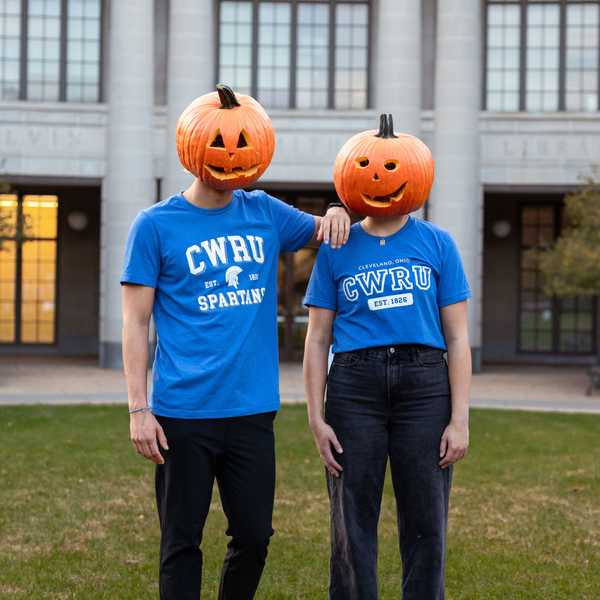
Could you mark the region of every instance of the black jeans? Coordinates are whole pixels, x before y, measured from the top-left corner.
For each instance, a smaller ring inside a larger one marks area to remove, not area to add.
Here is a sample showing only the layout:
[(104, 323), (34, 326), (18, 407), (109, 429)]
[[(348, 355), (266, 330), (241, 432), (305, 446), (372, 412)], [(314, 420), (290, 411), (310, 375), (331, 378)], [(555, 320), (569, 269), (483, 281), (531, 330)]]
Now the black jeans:
[(270, 537), (273, 533), (272, 520), (275, 480), (275, 461), (273, 423), (275, 412), (240, 417), (216, 419), (180, 419), (157, 417), (166, 434), (169, 450), (164, 452), (165, 464), (156, 467), (156, 493), (161, 532), (160, 561), (160, 600), (196, 600), (200, 599), (202, 562), (201, 541), (203, 528), (209, 510), (214, 480), (217, 481), (224, 511), (228, 520), (227, 534), (231, 536), (221, 575), (219, 600), (251, 600), (254, 596), (264, 567)]
[(343, 454), (335, 456), (344, 469), (340, 479), (327, 475), (331, 507), (331, 528), (332, 544), (329, 599), (334, 600), (373, 600), (377, 598), (377, 527), (387, 462), (389, 457), (396, 502), (403, 574), (402, 587), (404, 600), (443, 600), (447, 514), (451, 479), (451, 467), (444, 470), (439, 467), (439, 452), (441, 437), (451, 415), (447, 365), (442, 351), (424, 346), (392, 346), (336, 354), (327, 382), (326, 420), (333, 428), (343, 448)]

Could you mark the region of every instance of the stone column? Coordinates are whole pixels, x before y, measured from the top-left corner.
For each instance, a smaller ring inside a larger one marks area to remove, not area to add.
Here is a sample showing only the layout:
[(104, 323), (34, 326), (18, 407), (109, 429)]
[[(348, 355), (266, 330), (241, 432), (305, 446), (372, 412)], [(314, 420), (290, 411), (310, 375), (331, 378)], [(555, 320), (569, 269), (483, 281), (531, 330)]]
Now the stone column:
[(100, 364), (104, 367), (117, 367), (121, 366), (121, 293), (119, 280), (128, 230), (138, 211), (154, 203), (156, 192), (153, 166), (153, 3), (147, 0), (110, 1), (109, 65), (107, 86), (108, 98), (108, 112), (106, 154), (107, 158), (106, 175), (102, 187), (100, 323)]
[(175, 145), (175, 133), (177, 120), (184, 109), (194, 98), (214, 90), (215, 64), (215, 32), (216, 26), (212, 0), (170, 0), (169, 31), (169, 48), (167, 80), (167, 122), (166, 173), (162, 188), (165, 197), (178, 192), (188, 187), (192, 180), (192, 176), (184, 170), (179, 161)]
[(436, 177), (429, 210), (430, 220), (449, 230), (458, 244), (473, 293), (469, 311), (469, 324), (474, 368), (479, 371), (481, 359), (481, 270), (482, 248), (482, 188), (480, 178), (480, 134), (479, 130), (481, 63), (480, 27), (480, 0), (438, 0), (437, 35), (433, 152), (436, 163)]
[(422, 15), (421, 0), (379, 0), (376, 41), (376, 65), (375, 108), (380, 112), (387, 112), (393, 114), (395, 130), (419, 136), (421, 128), (421, 29)]

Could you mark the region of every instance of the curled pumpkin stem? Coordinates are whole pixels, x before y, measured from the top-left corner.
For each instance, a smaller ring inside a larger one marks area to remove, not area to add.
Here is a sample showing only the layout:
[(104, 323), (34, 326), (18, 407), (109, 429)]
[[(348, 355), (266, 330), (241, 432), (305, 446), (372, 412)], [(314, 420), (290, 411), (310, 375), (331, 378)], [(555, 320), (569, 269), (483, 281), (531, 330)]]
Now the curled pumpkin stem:
[(221, 108), (227, 109), (231, 109), (240, 106), (240, 104), (236, 97), (234, 92), (230, 87), (223, 84), (217, 84), (216, 87), (221, 103)]
[(378, 132), (376, 136), (384, 139), (395, 138), (399, 137), (394, 134), (393, 123), (393, 118), (391, 114), (380, 114), (380, 127)]

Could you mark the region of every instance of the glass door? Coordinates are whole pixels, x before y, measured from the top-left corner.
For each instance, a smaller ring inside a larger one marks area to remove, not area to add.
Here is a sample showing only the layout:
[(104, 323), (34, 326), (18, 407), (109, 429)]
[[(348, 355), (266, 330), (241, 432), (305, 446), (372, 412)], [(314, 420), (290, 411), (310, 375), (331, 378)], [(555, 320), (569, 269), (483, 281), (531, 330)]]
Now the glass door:
[(560, 299), (544, 294), (542, 275), (537, 266), (536, 261), (527, 251), (532, 248), (548, 246), (552, 244), (560, 232), (562, 207), (558, 204), (534, 204), (521, 206), (520, 309), (519, 350), (523, 352), (575, 354), (595, 354), (596, 308), (596, 297), (574, 297)]
[(57, 238), (58, 205), (59, 201), (57, 195), (34, 195), (0, 194), (0, 344), (54, 344), (56, 340)]

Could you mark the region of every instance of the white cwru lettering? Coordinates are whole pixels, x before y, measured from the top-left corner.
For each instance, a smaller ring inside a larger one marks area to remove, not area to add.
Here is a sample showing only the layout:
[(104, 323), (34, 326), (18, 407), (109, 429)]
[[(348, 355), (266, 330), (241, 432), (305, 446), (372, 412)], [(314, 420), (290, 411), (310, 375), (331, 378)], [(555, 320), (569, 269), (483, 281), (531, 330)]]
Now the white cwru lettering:
[(262, 237), (258, 236), (250, 235), (246, 235), (247, 239), (249, 243), (253, 259), (258, 263), (264, 263), (265, 258), (264, 255), (264, 241)]
[(391, 277), (392, 283), (392, 290), (396, 291), (400, 290), (408, 290), (413, 289), (413, 284), (410, 280), (410, 273), (408, 269), (404, 267), (397, 267), (389, 269)]
[(376, 293), (382, 293), (384, 289), (386, 278), (388, 273), (388, 269), (378, 269), (380, 270), (357, 273), (355, 277), (363, 291), (368, 297)]
[(197, 265), (194, 260), (194, 254), (201, 254), (201, 248), (197, 245), (193, 245), (188, 247), (186, 251), (186, 255), (190, 272), (194, 275), (198, 275), (204, 272), (206, 265), (204, 261), (199, 261)]
[(233, 252), (233, 256), (234, 262), (251, 262), (251, 258), (247, 248), (246, 243), (243, 237), (236, 235), (230, 235), (232, 236), (227, 236), (231, 246)]
[(356, 289), (356, 282), (354, 277), (346, 277), (342, 283), (342, 287), (344, 294), (348, 301), (354, 302), (358, 299), (359, 295)]
[(225, 237), (222, 236), (215, 239), (205, 240), (200, 243), (214, 268), (220, 263), (223, 264), (227, 264), (227, 253), (225, 245)]
[(412, 268), (417, 287), (421, 290), (428, 290), (430, 287), (430, 282), (431, 268), (427, 266), (419, 265), (413, 265)]
[(220, 265), (226, 265), (232, 262), (236, 263), (245, 262), (255, 262), (261, 264), (265, 262), (264, 240), (261, 236), (253, 235), (247, 235), (243, 237), (238, 235), (230, 235), (204, 240), (198, 244), (194, 244), (186, 249), (186, 256), (190, 272), (194, 275), (199, 275), (206, 271), (207, 263), (201, 259), (197, 256), (203, 253), (214, 268)]

